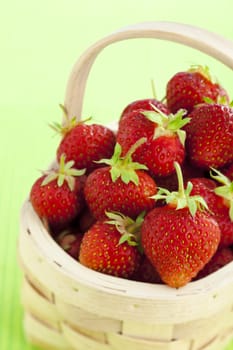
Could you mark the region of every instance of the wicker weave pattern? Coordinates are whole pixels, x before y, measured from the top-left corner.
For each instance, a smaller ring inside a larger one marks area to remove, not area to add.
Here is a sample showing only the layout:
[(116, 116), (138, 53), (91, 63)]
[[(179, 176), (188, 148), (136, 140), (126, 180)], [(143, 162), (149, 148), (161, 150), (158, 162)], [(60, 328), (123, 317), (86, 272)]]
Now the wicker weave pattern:
[(45, 345), (43, 342), (47, 340), (49, 348), (60, 349), (119, 349), (123, 346), (128, 349), (149, 350), (155, 349), (188, 350), (198, 350), (221, 349), (230, 339), (233, 335), (233, 310), (228, 308), (215, 315), (211, 319), (211, 324), (209, 319), (201, 319), (194, 322), (189, 322), (182, 324), (143, 324), (138, 321), (136, 322), (102, 318), (98, 315), (92, 314), (74, 306), (65, 304), (60, 301), (57, 302), (49, 300), (44, 296), (32, 285), (30, 281), (25, 279), (23, 287), (22, 300), (26, 311), (25, 320), (25, 327), (29, 337), (33, 342)]
[[(29, 202), (27, 202), (26, 219), (24, 216), (24, 223), (26, 227), (22, 225), (19, 243), (20, 263), (25, 276), (22, 291), (22, 301), (25, 311), (25, 329), (30, 340), (46, 349), (94, 349), (119, 349), (123, 346), (127, 349), (150, 350), (155, 349), (194, 350), (223, 349), (224, 345), (233, 337), (233, 283), (225, 289), (226, 282), (217, 290), (209, 288), (216, 283), (212, 278), (206, 285), (194, 281), (190, 285), (198, 286), (191, 291), (187, 288), (186, 292), (176, 292), (165, 286), (161, 286), (164, 293), (160, 295), (160, 300), (150, 299), (150, 288), (145, 290), (144, 304), (140, 304), (141, 297), (128, 297), (120, 302), (123, 297), (115, 294), (117, 292), (124, 293), (119, 285), (119, 289), (112, 285), (112, 291), (97, 289), (97, 280), (93, 280), (93, 285), (85, 285), (68, 277), (69, 271), (63, 271), (60, 277), (58, 272), (63, 268), (62, 259), (52, 260), (54, 256), (48, 258), (42, 247), (45, 243), (41, 239), (47, 236), (36, 237), (32, 235), (32, 225), (38, 224), (38, 227), (46, 236), (47, 232), (36, 216)], [(58, 247), (56, 247), (63, 257), (69, 259), (73, 270), (73, 263), (78, 264), (70, 258)], [(223, 269), (226, 277), (232, 270), (232, 263)], [(198, 291), (202, 294), (206, 305), (202, 304)], [(42, 246), (37, 247), (37, 239), (41, 240)], [(86, 274), (93, 272), (84, 268)], [(181, 299), (181, 303), (176, 302), (176, 297)], [(129, 282), (121, 281), (126, 287)], [(139, 284), (132, 282), (135, 287)], [(216, 279), (220, 278), (217, 272)], [(51, 238), (51, 243), (56, 244)], [(221, 273), (223, 280), (225, 275)], [(107, 302), (107, 312), (105, 307)], [(61, 262), (60, 266), (57, 261)], [(107, 296), (111, 301), (107, 300)]]
[[(28, 338), (32, 343), (40, 345), (43, 349), (66, 350), (134, 350), (222, 350), (233, 336), (233, 262), (202, 280), (192, 282), (178, 290), (162, 285), (155, 285), (124, 280), (92, 271), (79, 264), (66, 254), (49, 235), (45, 228), (27, 199), (22, 208), (20, 223), (19, 250), (19, 262), (24, 275), (22, 290), (22, 301), (25, 311), (24, 327)], [(132, 38), (152, 37), (179, 42), (200, 50), (218, 59), (233, 70), (233, 44), (215, 34), (190, 26), (165, 22), (145, 23), (122, 29), (101, 40), (88, 49), (75, 64), (68, 82), (66, 95), (64, 104), (70, 117), (81, 114), (84, 91), (89, 72), (96, 57), (102, 49), (111, 43)]]
[[(29, 338), (32, 342), (43, 345), (43, 348), (60, 349), (99, 349), (103, 350), (112, 349), (120, 349), (124, 347), (128, 349), (149, 350), (157, 349), (186, 350), (197, 350), (222, 349), (227, 343), (233, 335), (233, 311), (228, 308), (215, 315), (211, 319), (211, 324), (209, 319), (203, 319), (182, 324), (143, 324), (138, 321), (136, 322), (101, 318), (100, 316), (92, 314), (74, 306), (65, 304), (59, 301), (56, 303), (45, 298), (26, 278), (24, 281), (22, 297), (24, 306), (26, 311), (25, 320), (25, 327)], [(45, 348), (45, 341), (48, 342)]]

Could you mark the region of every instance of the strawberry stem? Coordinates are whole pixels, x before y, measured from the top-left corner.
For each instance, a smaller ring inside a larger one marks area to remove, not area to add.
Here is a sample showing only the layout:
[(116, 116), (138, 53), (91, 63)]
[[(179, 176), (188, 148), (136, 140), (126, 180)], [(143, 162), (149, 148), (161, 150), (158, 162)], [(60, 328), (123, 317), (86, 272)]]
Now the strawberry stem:
[(195, 216), (197, 210), (209, 209), (205, 201), (201, 196), (195, 195), (190, 195), (193, 186), (191, 182), (188, 182), (186, 188), (184, 188), (183, 176), (182, 173), (181, 168), (178, 162), (174, 162), (174, 166), (176, 171), (178, 182), (178, 191), (171, 192), (164, 188), (158, 188), (158, 191), (156, 195), (152, 196), (156, 201), (160, 199), (165, 200), (166, 204), (167, 204), (171, 207), (178, 209), (188, 208), (191, 215)]
[(152, 95), (154, 99), (157, 99), (156, 93), (155, 84), (153, 79), (151, 79), (151, 83)]
[(68, 113), (67, 109), (63, 104), (59, 104), (59, 107), (62, 109), (64, 116), (68, 122), (69, 117), (68, 119)]
[(141, 250), (140, 249), (141, 227), (144, 220), (145, 212), (143, 212), (134, 220), (127, 216), (126, 216), (119, 212), (105, 212), (106, 216), (111, 220), (109, 220), (105, 222), (111, 225), (114, 225), (118, 231), (121, 235), (118, 245), (122, 244), (126, 242), (130, 245), (133, 246), (138, 246), (139, 250)]
[(132, 160), (132, 156), (133, 154), (136, 150), (138, 148), (144, 143), (148, 140), (147, 139), (146, 137), (141, 137), (143, 138), (138, 139), (130, 148), (126, 154), (124, 158), (124, 162), (128, 163), (128, 162)]
[(64, 115), (64, 120), (62, 124), (55, 122), (51, 124), (49, 124), (50, 127), (58, 133), (62, 135), (63, 137), (71, 131), (72, 129), (78, 125), (84, 124), (92, 119), (92, 117), (91, 116), (79, 121), (77, 119), (75, 116), (70, 119), (69, 120), (68, 113), (68, 112), (65, 106), (61, 104), (59, 104), (59, 106), (62, 110)]
[(178, 191), (180, 198), (185, 198), (184, 184), (183, 177), (182, 173), (181, 168), (177, 162), (174, 162), (174, 166), (176, 171), (178, 183)]

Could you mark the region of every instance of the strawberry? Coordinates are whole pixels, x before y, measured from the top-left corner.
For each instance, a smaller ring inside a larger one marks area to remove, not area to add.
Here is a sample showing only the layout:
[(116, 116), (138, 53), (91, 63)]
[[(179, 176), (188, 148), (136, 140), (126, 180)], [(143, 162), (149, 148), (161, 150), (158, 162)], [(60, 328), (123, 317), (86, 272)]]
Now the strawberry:
[(35, 181), (31, 189), (30, 198), (31, 203), (34, 209), (41, 219), (47, 221), (52, 230), (56, 231), (64, 228), (78, 215), (82, 208), (84, 201), (83, 190), (85, 179), (84, 173), (86, 169), (80, 170), (73, 168), (74, 162), (72, 161), (65, 163), (65, 155), (62, 155), (60, 161), (59, 167), (47, 172)]
[(101, 161), (107, 164), (105, 167), (94, 170), (87, 178), (84, 189), (85, 198), (91, 212), (96, 219), (105, 218), (105, 211), (117, 211), (123, 214), (134, 218), (142, 212), (150, 210), (155, 204), (154, 200), (149, 197), (156, 193), (157, 189), (155, 182), (146, 172), (146, 167), (136, 162), (132, 162), (132, 155), (136, 148), (140, 146), (146, 139), (140, 139), (128, 152), (124, 157), (120, 157), (122, 152), (121, 147), (118, 143), (116, 144), (113, 156), (111, 159), (104, 159)]
[(214, 191), (217, 186), (215, 181), (209, 178), (203, 177), (196, 177), (189, 179), (192, 185), (192, 189), (191, 194), (194, 195), (199, 195), (203, 197), (207, 204), (210, 211), (210, 213), (215, 206), (220, 207), (222, 207), (223, 202), (221, 198), (216, 195)]
[(83, 236), (83, 234), (79, 232), (77, 232), (77, 230), (73, 228), (68, 228), (70, 229), (67, 229), (61, 233), (60, 233), (56, 239), (57, 243), (71, 256), (75, 259), (78, 260), (81, 243)]
[(195, 279), (200, 279), (205, 277), (216, 271), (217, 271), (229, 263), (233, 261), (233, 251), (229, 248), (225, 248), (227, 247), (220, 249), (217, 250), (217, 251), (211, 259), (198, 274)]
[(189, 180), (191, 181), (193, 187), (191, 193), (193, 195), (201, 195), (207, 203), (208, 207), (214, 218), (218, 223), (219, 227), (221, 231), (221, 238), (219, 243), (219, 247), (226, 247), (233, 243), (233, 223), (230, 218), (229, 213), (229, 208), (226, 204), (224, 199), (220, 196), (215, 193), (217, 186), (216, 182), (210, 179), (204, 178), (193, 178)]
[(138, 110), (134, 110), (127, 113), (123, 114), (120, 120), (116, 136), (116, 141), (121, 145), (122, 149), (122, 155), (126, 154), (132, 145), (136, 143), (138, 139), (144, 137), (148, 139), (154, 135), (154, 130), (157, 125), (152, 121), (145, 117), (143, 108)]
[(85, 233), (81, 244), (79, 258), (80, 263), (91, 269), (107, 274), (125, 278), (130, 278), (138, 268), (141, 259), (141, 255), (137, 246), (137, 234), (139, 233), (143, 217), (139, 216), (136, 221), (119, 213), (109, 213), (106, 214), (107, 218), (100, 220), (93, 224), (91, 228)]
[(158, 108), (159, 110), (168, 115), (169, 113), (169, 111), (166, 105), (162, 102), (154, 98), (150, 98), (146, 99), (142, 99), (134, 101), (127, 105), (124, 109), (121, 115), (121, 117), (129, 112), (131, 112), (135, 110), (143, 110), (145, 111), (154, 110), (154, 106)]
[[(219, 245), (221, 247), (226, 247), (233, 243), (233, 215), (231, 220), (231, 218), (229, 209), (230, 203), (220, 195), (217, 194), (220, 188), (217, 186), (216, 182), (210, 179), (204, 178), (194, 178), (189, 180), (193, 186), (191, 194), (196, 195), (201, 195), (205, 200), (211, 213), (212, 213), (215, 219), (218, 223), (221, 231), (221, 239)], [(233, 202), (233, 200), (230, 201)]]
[[(170, 191), (177, 191), (178, 187), (178, 185), (177, 176), (175, 172), (170, 175), (166, 176), (155, 176), (154, 179), (158, 187), (161, 187), (166, 188)], [(183, 163), (181, 165), (182, 172), (185, 183), (186, 182), (190, 179), (196, 177), (201, 177), (205, 176), (205, 172), (201, 169), (193, 166), (188, 160), (189, 159), (185, 159)]]
[(216, 219), (218, 222), (221, 229), (222, 236), (221, 239), (220, 246), (228, 246), (233, 244), (233, 182), (226, 176), (222, 173), (216, 169), (212, 169), (211, 176), (218, 184), (214, 190), (214, 192), (218, 198), (218, 205), (212, 206), (211, 210), (215, 215)]
[(194, 109), (189, 115), (191, 121), (185, 126), (186, 134), (186, 148), (187, 154), (192, 164), (198, 167), (205, 169), (212, 167), (217, 168), (222, 167), (233, 161), (233, 109), (229, 106), (218, 104), (204, 104)]
[(171, 287), (178, 288), (185, 285), (195, 277), (198, 273), (209, 261), (217, 250), (221, 235), (219, 227), (213, 217), (207, 210), (206, 204), (202, 197), (190, 195), (192, 187), (190, 181), (184, 190), (183, 180), (180, 166), (175, 162), (178, 179), (178, 192), (169, 192), (168, 190), (160, 188), (158, 192), (154, 197), (157, 199), (165, 199), (166, 205), (152, 209), (146, 216), (142, 225), (141, 234), (142, 246), (146, 255), (158, 272), (162, 280)]
[(195, 106), (204, 102), (206, 98), (216, 102), (220, 99), (229, 102), (229, 98), (227, 93), (222, 86), (221, 87), (218, 83), (214, 83), (209, 71), (208, 67), (198, 66), (192, 66), (188, 71), (176, 73), (168, 82), (166, 88), (166, 95), (167, 105), (170, 111), (175, 113), (181, 108), (185, 109), (189, 112), (191, 112)]
[(113, 132), (109, 128), (102, 125), (94, 124), (86, 124), (86, 121), (77, 121), (75, 117), (69, 121), (65, 110), (66, 121), (62, 127), (56, 124), (54, 128), (60, 132), (63, 136), (61, 141), (57, 149), (57, 160), (59, 161), (61, 155), (65, 153), (67, 160), (74, 160), (74, 166), (78, 169), (86, 168), (87, 174), (100, 165), (95, 162), (103, 158), (111, 156), (114, 148), (115, 142), (115, 136)]
[(174, 172), (174, 160), (181, 164), (184, 160), (185, 154), (184, 141), (185, 143), (185, 131), (180, 129), (189, 122), (189, 118), (183, 118), (185, 111), (181, 110), (174, 115), (167, 115), (160, 111), (154, 106), (154, 111), (147, 111), (139, 110), (130, 112), (126, 114), (121, 118), (116, 138), (117, 142), (122, 146), (123, 154), (125, 154), (132, 145), (134, 143), (141, 137), (146, 137), (147, 141), (140, 147), (136, 151), (133, 155), (134, 160), (146, 165), (151, 175), (156, 176), (167, 176)]
[(137, 281), (140, 282), (152, 283), (161, 284), (162, 282), (160, 277), (158, 273), (145, 254), (144, 256), (143, 254), (140, 265), (133, 276), (132, 275), (132, 279)]

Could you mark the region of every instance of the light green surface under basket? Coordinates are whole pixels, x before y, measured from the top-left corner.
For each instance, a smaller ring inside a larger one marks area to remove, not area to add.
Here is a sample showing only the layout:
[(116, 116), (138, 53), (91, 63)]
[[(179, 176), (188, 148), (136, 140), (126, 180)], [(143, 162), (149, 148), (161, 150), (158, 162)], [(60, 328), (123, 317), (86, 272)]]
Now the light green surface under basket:
[[(218, 33), (233, 41), (232, 17), (233, 5), (232, 0), (221, 0), (221, 8), (211, 1), (196, 0), (195, 5), (183, 0), (164, 0), (160, 2), (152, 0), (71, 0), (44, 0), (38, 1), (20, 0), (11, 0), (1, 4), (0, 25), (0, 132), (0, 210), (1, 224), (0, 269), (1, 276), (0, 289), (0, 350), (37, 350), (38, 348), (28, 344), (23, 333), (22, 324), (23, 311), (20, 303), (21, 275), (18, 265), (16, 248), (19, 231), (19, 214), (20, 208), (33, 182), (39, 174), (38, 169), (45, 169), (53, 157), (59, 138), (53, 136), (53, 131), (48, 128), (47, 124), (56, 121), (60, 121), (61, 113), (57, 105), (63, 101), (65, 86), (70, 69), (77, 57), (91, 44), (100, 38), (120, 27), (137, 22), (160, 20), (181, 22), (196, 25)], [(190, 64), (200, 63), (209, 65), (212, 71), (233, 97), (233, 72), (218, 62), (196, 51), (172, 43), (147, 40), (140, 43), (140, 51), (137, 42), (119, 43), (117, 48), (107, 49), (96, 62), (88, 86), (84, 107), (84, 116), (92, 115), (97, 122), (107, 123), (116, 118), (127, 103), (135, 99), (151, 95), (150, 80), (154, 78), (158, 97), (162, 99), (166, 82), (172, 74), (178, 70), (186, 69)], [(233, 350), (233, 341), (226, 349)]]

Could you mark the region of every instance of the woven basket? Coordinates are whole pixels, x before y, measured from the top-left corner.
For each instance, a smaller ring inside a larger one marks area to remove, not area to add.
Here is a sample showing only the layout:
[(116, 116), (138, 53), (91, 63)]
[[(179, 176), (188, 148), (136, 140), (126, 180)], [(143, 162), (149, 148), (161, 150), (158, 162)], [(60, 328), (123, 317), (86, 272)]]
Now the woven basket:
[[(40, 346), (44, 349), (109, 350), (177, 350), (222, 350), (233, 337), (233, 262), (202, 280), (192, 282), (180, 289), (174, 289), (164, 285), (142, 283), (109, 276), (91, 270), (78, 263), (62, 250), (50, 236), (31, 206), (30, 201), (26, 200), (22, 208), (20, 221), (19, 252), (20, 265), (24, 274), (22, 290), (22, 301), (25, 313), (24, 322), (25, 332), (29, 341)], [(86, 51), (76, 63), (69, 79), (64, 103), (70, 117), (81, 114), (83, 97), (88, 74), (96, 57), (103, 48), (114, 42), (134, 38), (156, 38), (178, 42), (195, 48), (217, 59), (233, 70), (233, 43), (217, 35), (202, 29), (183, 24), (164, 22), (149, 22), (121, 29), (97, 42)]]

